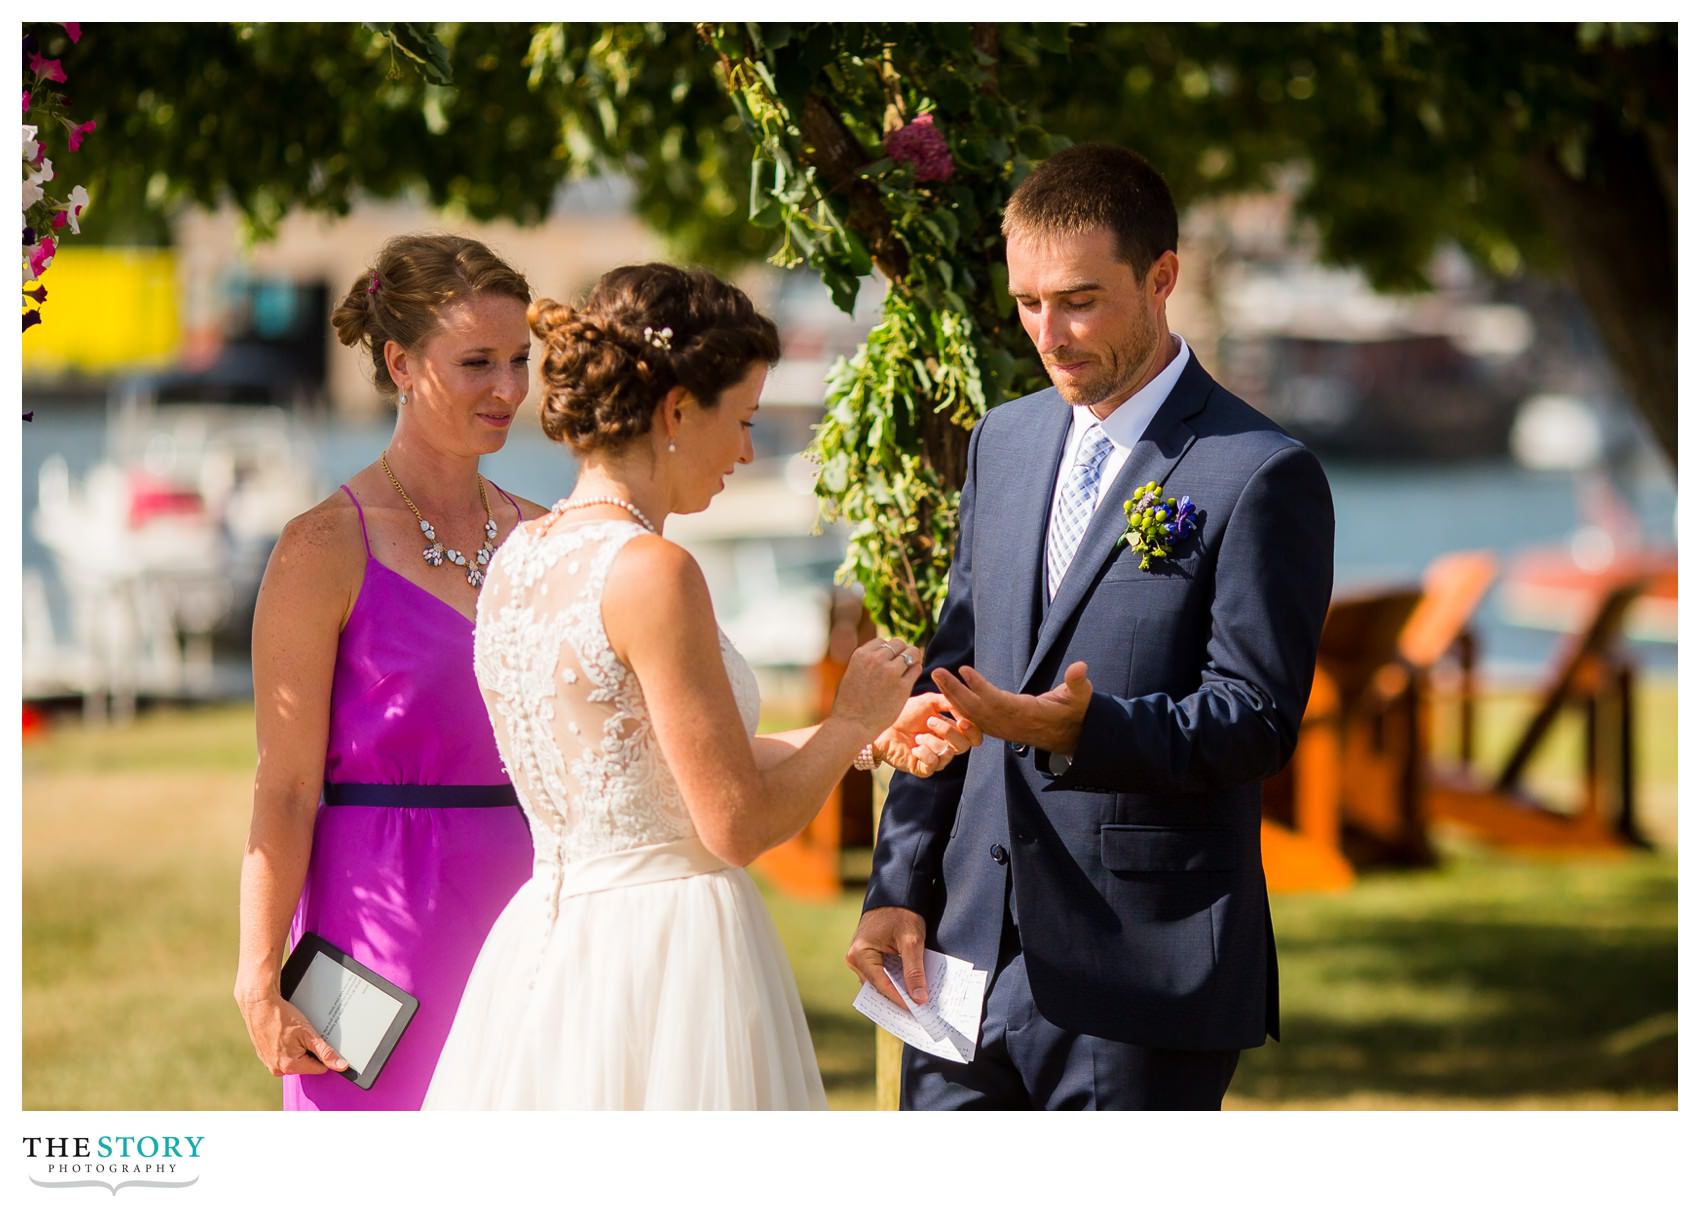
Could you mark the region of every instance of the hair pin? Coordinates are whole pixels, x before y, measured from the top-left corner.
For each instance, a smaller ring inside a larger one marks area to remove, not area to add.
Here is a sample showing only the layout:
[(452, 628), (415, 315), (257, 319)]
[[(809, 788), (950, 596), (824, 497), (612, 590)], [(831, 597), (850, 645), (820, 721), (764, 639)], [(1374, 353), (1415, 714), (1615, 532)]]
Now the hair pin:
[(371, 277), (366, 293), (370, 295), (376, 294), (380, 288), (380, 282), (378, 274), (374, 272)]
[(673, 330), (669, 327), (664, 327), (659, 330), (646, 326), (643, 331), (644, 339), (653, 346), (657, 348), (670, 351), (673, 334)]

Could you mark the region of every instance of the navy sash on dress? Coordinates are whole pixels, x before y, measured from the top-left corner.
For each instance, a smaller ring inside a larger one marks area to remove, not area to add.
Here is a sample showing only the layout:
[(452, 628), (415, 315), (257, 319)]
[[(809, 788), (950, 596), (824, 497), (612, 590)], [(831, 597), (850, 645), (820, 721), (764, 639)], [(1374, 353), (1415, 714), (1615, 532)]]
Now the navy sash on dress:
[(520, 802), (512, 783), (461, 785), (448, 784), (436, 785), (350, 783), (328, 783), (324, 785), (324, 804), (328, 806), (345, 805), (388, 807), (465, 808), (489, 807), (494, 808), (518, 807)]

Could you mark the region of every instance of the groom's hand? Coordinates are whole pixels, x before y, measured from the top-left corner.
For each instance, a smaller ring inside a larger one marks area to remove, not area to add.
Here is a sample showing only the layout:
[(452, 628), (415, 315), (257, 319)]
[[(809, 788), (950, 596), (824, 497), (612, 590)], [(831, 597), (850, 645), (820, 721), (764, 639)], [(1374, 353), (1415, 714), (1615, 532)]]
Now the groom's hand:
[(913, 1001), (924, 1004), (928, 997), (923, 960), (926, 931), (925, 922), (919, 914), (899, 906), (887, 906), (868, 910), (862, 916), (846, 956), (847, 965), (898, 1008), (907, 1009), (884, 971), (883, 956), (894, 953), (901, 957), (905, 984)]
[(1073, 756), (1093, 691), (1085, 662), (1076, 661), (1066, 669), (1063, 683), (1040, 695), (1015, 694), (996, 687), (970, 666), (962, 666), (958, 676), (943, 668), (932, 671), (933, 681), (958, 716), (974, 720), (987, 735), (1004, 740), (1024, 743), (1053, 753)]

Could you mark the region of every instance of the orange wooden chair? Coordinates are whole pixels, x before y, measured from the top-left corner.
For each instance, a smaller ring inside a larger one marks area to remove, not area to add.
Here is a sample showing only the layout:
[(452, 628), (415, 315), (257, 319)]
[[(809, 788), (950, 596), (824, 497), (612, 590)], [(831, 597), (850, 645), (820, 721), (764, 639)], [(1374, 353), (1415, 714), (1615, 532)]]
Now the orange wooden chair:
[(1265, 875), (1271, 891), (1318, 891), (1346, 888), (1356, 880), (1348, 850), (1347, 818), (1356, 795), (1349, 756), (1367, 707), (1379, 704), (1375, 681), (1386, 664), (1397, 659), (1400, 635), (1420, 602), (1421, 592), (1414, 587), (1400, 586), (1336, 595), (1329, 607), (1319, 646), (1318, 665), (1293, 760), (1286, 769), (1265, 785), (1263, 835)]
[[(1540, 692), (1537, 705), (1499, 771), (1486, 777), (1467, 764), (1455, 771), (1431, 775), (1424, 808), (1430, 821), (1445, 821), (1487, 841), (1513, 848), (1552, 850), (1605, 850), (1644, 842), (1635, 821), (1635, 794), (1633, 706), (1635, 667), (1622, 642), (1626, 618), (1639, 597), (1654, 583), (1655, 575), (1640, 568), (1598, 581), (1585, 625), (1562, 643)], [(1560, 810), (1533, 796), (1523, 784), (1533, 757), (1567, 709), (1579, 712), (1583, 725), (1581, 792), (1572, 810)]]
[[(781, 891), (805, 900), (831, 900), (845, 889), (843, 856), (846, 849), (872, 846), (874, 830), (872, 774), (849, 769), (813, 819), (799, 834), (761, 856), (753, 865)], [(857, 596), (840, 592), (833, 594), (827, 651), (814, 668), (816, 718), (824, 719), (830, 712), (850, 655), (860, 643), (873, 637), (873, 628)]]
[(1470, 622), (1497, 573), (1497, 562), (1489, 552), (1471, 551), (1446, 554), (1434, 560), (1425, 572), (1420, 596), (1396, 637), (1390, 657), (1369, 677), (1345, 722), (1342, 759), (1347, 851), (1358, 861), (1420, 866), (1436, 861), (1428, 831), (1426, 799), (1434, 742), (1434, 697), (1437, 684), (1450, 676), (1459, 700), (1464, 752), (1468, 752), (1473, 723), (1476, 639)]

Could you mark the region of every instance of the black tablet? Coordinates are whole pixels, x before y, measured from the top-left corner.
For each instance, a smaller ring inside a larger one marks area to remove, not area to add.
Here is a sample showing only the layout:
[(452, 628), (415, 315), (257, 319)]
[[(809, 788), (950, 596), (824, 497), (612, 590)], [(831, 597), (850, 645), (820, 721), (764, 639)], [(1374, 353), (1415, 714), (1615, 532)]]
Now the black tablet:
[(296, 1006), (349, 1065), (341, 1074), (363, 1089), (370, 1089), (419, 1006), (417, 998), (315, 933), (304, 933), (284, 964), (280, 984), (282, 996)]

